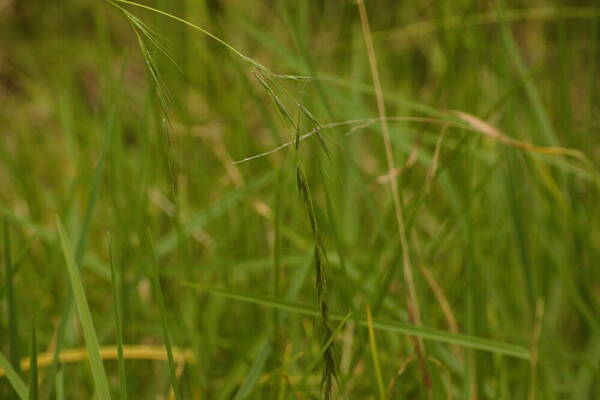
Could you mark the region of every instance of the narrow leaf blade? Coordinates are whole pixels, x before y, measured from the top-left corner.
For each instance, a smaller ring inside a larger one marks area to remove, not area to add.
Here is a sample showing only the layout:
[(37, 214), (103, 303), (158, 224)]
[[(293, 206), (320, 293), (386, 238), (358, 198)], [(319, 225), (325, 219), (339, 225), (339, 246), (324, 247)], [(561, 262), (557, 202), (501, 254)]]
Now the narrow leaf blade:
[(100, 355), (99, 344), (84, 289), (79, 272), (79, 269), (75, 261), (71, 245), (64, 228), (59, 218), (57, 216), (57, 224), (61, 243), (67, 267), (69, 278), (73, 293), (73, 297), (80, 320), (86, 346), (89, 356), (90, 365), (94, 382), (99, 398), (103, 400), (111, 398), (106, 373)]
[[(444, 343), (455, 344), (470, 348), (514, 357), (522, 359), (529, 359), (529, 351), (522, 346), (505, 343), (475, 336), (451, 333), (440, 330), (422, 326), (417, 326), (407, 323), (396, 321), (389, 321), (374, 319), (372, 328), (410, 335)], [(317, 309), (303, 305), (282, 301), (264, 296), (260, 296), (219, 288), (204, 286), (185, 282), (184, 285), (228, 298), (258, 305), (277, 308), (285, 311), (319, 318), (320, 314)], [(364, 327), (369, 327), (366, 319), (353, 316), (350, 318), (357, 324)], [(337, 314), (330, 314), (330, 321), (343, 321), (344, 316)]]

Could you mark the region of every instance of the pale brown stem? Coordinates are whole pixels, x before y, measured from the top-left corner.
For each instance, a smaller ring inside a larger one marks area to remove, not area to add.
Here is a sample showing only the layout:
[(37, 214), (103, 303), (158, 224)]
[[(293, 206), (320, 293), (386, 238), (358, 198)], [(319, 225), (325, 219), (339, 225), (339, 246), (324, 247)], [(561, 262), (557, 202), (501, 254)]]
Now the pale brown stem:
[[(393, 173), (395, 164), (386, 114), (385, 104), (381, 82), (373, 43), (370, 30), (366, 8), (363, 0), (357, 0), (362, 28), (370, 66), (379, 116), (380, 117), (388, 169), (390, 176), (393, 176)], [(404, 279), (408, 290), (407, 303), (408, 314), (410, 321), (416, 325), (421, 325), (421, 321), (414, 280), (405, 225), (403, 217), (398, 186), (397, 179), (390, 179), (390, 183), (392, 194), (396, 219), (398, 228), (403, 256), (403, 265)], [(431, 397), (431, 386), (425, 362), (424, 346), (422, 341), (417, 338), (413, 338), (416, 353), (418, 357), (422, 372), (424, 384), (427, 386), (429, 396)]]

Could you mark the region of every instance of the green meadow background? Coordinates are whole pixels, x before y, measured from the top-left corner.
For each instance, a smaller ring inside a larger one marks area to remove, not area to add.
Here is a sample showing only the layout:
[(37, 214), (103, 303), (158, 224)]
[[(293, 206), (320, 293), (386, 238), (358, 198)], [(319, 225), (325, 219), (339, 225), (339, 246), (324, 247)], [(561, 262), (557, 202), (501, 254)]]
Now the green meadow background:
[(321, 1), (159, 0), (141, 3), (119, 0), (41, 2), (0, 0), (0, 399), (542, 399), (597, 399), (600, 389), (600, 7), (595, 1), (451, 1), (339, 0)]

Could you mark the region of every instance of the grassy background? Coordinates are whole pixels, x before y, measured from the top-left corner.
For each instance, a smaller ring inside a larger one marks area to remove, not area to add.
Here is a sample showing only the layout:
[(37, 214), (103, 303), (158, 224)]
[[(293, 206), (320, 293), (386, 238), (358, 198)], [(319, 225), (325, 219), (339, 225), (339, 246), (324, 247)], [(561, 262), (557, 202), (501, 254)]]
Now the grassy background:
[[(156, 1), (150, 5), (215, 34), (234, 49), (170, 17), (126, 3), (64, 1), (45, 4), (0, 0), (0, 212), (4, 221), (0, 283), (0, 367), (14, 366), (11, 382), (0, 377), (0, 397), (81, 398), (116, 396), (135, 398), (253, 399), (322, 398), (321, 376), (331, 355), (336, 364), (335, 398), (593, 399), (600, 390), (600, 289), (599, 102), (600, 9), (592, 2), (500, 1), (406, 2), (375, 0), (366, 2), (388, 116), (430, 119), (388, 121), (409, 253), (423, 329), (410, 324), (402, 253), (380, 122), (354, 121), (379, 117), (358, 6), (352, 1)], [(272, 154), (239, 164), (231, 162), (268, 151), (320, 126), (321, 141), (314, 136)], [(423, 360), (432, 384), (426, 385), (409, 332), (425, 338)], [(79, 361), (62, 364), (51, 360), (74, 348)], [(332, 338), (320, 322), (324, 305), (328, 307)], [(298, 195), (298, 179), (310, 192), (309, 202)], [(31, 357), (37, 368), (19, 367), (18, 359)], [(316, 274), (315, 247), (324, 274)], [(123, 342), (124, 354), (110, 347)], [(540, 146), (572, 150), (543, 150)]]

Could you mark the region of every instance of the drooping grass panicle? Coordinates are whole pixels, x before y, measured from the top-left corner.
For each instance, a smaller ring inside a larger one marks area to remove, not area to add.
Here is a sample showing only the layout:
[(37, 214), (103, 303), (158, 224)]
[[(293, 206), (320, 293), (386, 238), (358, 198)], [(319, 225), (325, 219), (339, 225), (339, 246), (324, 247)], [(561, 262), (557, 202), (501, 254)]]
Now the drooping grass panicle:
[(182, 18), (169, 13), (150, 6), (126, 0), (106, 0), (113, 5), (116, 3), (124, 4), (137, 7), (171, 19), (183, 24), (207, 36), (216, 41), (232, 52), (232, 53), (251, 65), (260, 70), (270, 73), (270, 70), (265, 66), (253, 59), (247, 56), (238, 50), (233, 46), (224, 40), (212, 33)]
[(285, 106), (279, 96), (275, 92), (267, 80), (269, 79), (261, 70), (255, 69), (254, 74), (257, 79), (266, 91), (273, 101), (281, 115), (294, 127), (294, 121), (290, 113)]
[[(307, 180), (305, 171), (299, 155), (297, 153), (296, 176), (296, 182), (300, 198), (305, 207), (313, 235), (314, 247), (315, 283), (317, 300), (320, 312), (321, 321), (320, 334), (322, 343), (328, 343), (323, 354), (323, 364), (321, 384), (322, 388), (322, 392), (325, 399), (330, 399), (333, 392), (333, 384), (336, 377), (335, 347), (333, 341), (331, 340), (332, 332), (329, 322), (329, 309), (327, 289), (326, 266), (327, 260), (325, 247), (321, 235), (316, 215), (315, 207)], [(299, 141), (296, 141), (296, 152), (299, 153)], [(295, 136), (299, 137), (298, 131)], [(300, 125), (298, 123), (297, 131)]]
[(167, 40), (158, 33), (154, 31), (144, 22), (139, 18), (124, 8), (118, 5), (113, 2), (110, 2), (121, 11), (129, 22), (133, 25), (134, 29), (139, 30), (149, 42), (153, 44), (180, 72), (183, 72), (181, 68), (174, 59), (172, 53), (160, 40)]

